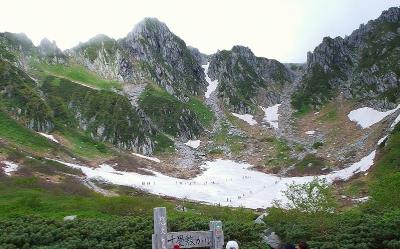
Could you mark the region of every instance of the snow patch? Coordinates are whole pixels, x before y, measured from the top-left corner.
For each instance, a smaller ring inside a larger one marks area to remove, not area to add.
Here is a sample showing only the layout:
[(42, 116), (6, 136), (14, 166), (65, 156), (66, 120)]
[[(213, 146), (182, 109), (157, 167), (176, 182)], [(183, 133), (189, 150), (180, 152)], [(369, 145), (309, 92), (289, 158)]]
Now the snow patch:
[[(245, 163), (240, 163), (229, 160), (218, 159), (214, 161), (207, 161), (202, 165), (204, 172), (190, 180), (171, 177), (149, 170), (147, 170), (155, 175), (143, 175), (133, 172), (128, 172), (118, 171), (107, 165), (102, 165), (98, 168), (92, 168), (85, 166), (57, 161), (71, 167), (78, 168), (90, 179), (101, 179), (114, 184), (138, 188), (156, 195), (171, 196), (178, 198), (228, 206), (255, 208), (263, 208), (270, 207), (275, 199), (285, 201), (282, 191), (286, 190), (288, 184), (303, 184), (313, 180), (314, 176), (294, 177), (282, 177), (251, 170), (252, 165)], [(321, 175), (317, 178), (326, 179), (329, 183), (338, 180), (346, 180), (357, 173), (366, 171), (372, 166), (375, 155), (375, 150), (368, 155), (349, 167), (326, 175)]]
[(315, 131), (313, 130), (308, 131), (304, 132), (308, 135), (314, 135), (315, 133)]
[(210, 77), (209, 79), (208, 72), (208, 71), (210, 63), (209, 62), (205, 65), (202, 65), (203, 68), (205, 73), (205, 79), (208, 84), (207, 89), (205, 93), (205, 98), (209, 98), (211, 94), (215, 91), (218, 85), (218, 80), (216, 80), (212, 81)]
[(199, 147), (201, 142), (200, 140), (190, 140), (184, 144), (195, 149)]
[(3, 170), (6, 175), (11, 176), (11, 173), (17, 171), (19, 166), (19, 165), (9, 161), (3, 161), (1, 162), (7, 166), (3, 167)]
[(387, 134), (386, 136), (385, 136), (378, 140), (378, 141), (377, 145), (381, 145), (385, 140), (388, 136)]
[(394, 128), (400, 121), (400, 113), (391, 125), (390, 128)]
[(132, 155), (145, 159), (155, 162), (159, 163), (162, 161), (159, 159), (154, 157), (150, 157), (146, 156), (136, 153), (132, 153)]
[(253, 125), (257, 124), (257, 122), (254, 118), (253, 115), (249, 114), (243, 114), (243, 115), (241, 114), (233, 113), (231, 114), (238, 118), (246, 122), (250, 125), (252, 126)]
[(352, 121), (357, 123), (359, 125), (364, 129), (369, 127), (379, 122), (387, 116), (395, 112), (399, 109), (400, 109), (400, 105), (399, 104), (396, 108), (385, 112), (381, 112), (369, 107), (365, 107), (357, 109), (352, 111), (348, 114), (348, 118)]
[(264, 112), (265, 113), (265, 117), (262, 119), (266, 122), (271, 125), (274, 129), (278, 129), (278, 125), (279, 113), (278, 115), (279, 106), (282, 104), (277, 104), (266, 108), (262, 107), (260, 107)]
[(55, 138), (53, 135), (48, 134), (40, 132), (37, 133), (39, 134), (56, 143), (58, 143), (60, 142), (56, 139)]
[(363, 203), (369, 200), (369, 196), (364, 196), (366, 197), (357, 198), (353, 198), (352, 201), (356, 203)]

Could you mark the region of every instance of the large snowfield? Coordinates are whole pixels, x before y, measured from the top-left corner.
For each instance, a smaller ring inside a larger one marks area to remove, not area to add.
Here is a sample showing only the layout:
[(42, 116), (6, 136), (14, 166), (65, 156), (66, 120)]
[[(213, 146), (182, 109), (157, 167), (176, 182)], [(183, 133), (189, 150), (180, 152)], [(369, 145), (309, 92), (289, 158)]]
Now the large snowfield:
[(383, 119), (389, 115), (390, 115), (400, 109), (400, 105), (399, 104), (396, 108), (385, 112), (381, 112), (369, 107), (365, 107), (357, 109), (352, 111), (348, 114), (348, 118), (352, 121), (356, 122), (359, 125), (364, 129), (369, 127), (379, 122)]
[[(240, 163), (229, 160), (216, 159), (218, 160), (207, 162), (202, 166), (204, 170), (202, 174), (195, 177), (189, 180), (180, 179), (164, 175), (158, 172), (148, 171), (155, 175), (142, 175), (137, 173), (118, 171), (109, 165), (100, 165), (99, 168), (91, 168), (86, 166), (57, 161), (68, 166), (81, 169), (84, 174), (90, 179), (99, 179), (113, 184), (133, 187), (141, 189), (157, 195), (168, 196), (207, 203), (238, 207), (241, 206), (249, 208), (265, 208), (271, 206), (274, 200), (280, 200), (285, 201), (282, 192), (287, 189), (287, 185), (293, 183), (300, 184), (308, 182), (314, 178), (313, 176), (297, 177), (281, 177), (256, 171), (250, 169), (252, 165), (245, 163)], [(372, 151), (371, 153), (357, 162), (344, 169), (325, 175), (317, 176), (323, 178), (330, 182), (337, 180), (346, 180), (358, 172), (365, 172), (372, 166), (376, 151)]]

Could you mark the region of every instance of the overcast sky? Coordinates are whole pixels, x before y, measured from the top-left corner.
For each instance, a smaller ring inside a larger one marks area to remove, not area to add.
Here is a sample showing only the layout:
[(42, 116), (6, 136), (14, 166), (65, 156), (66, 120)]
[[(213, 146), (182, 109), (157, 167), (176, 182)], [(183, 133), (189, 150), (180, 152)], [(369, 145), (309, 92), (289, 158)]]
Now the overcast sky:
[(137, 1), (112, 0), (108, 1), (96, 0), (0, 0), (1, 11), (0, 18), (0, 31), (21, 32), (27, 34), (36, 45), (44, 37), (55, 40), (60, 48), (65, 49), (75, 46), (80, 41), (85, 41), (97, 34), (102, 33), (114, 38), (124, 37), (136, 24), (145, 17), (156, 17), (167, 24), (172, 31), (183, 39), (189, 45), (196, 47), (202, 52), (210, 54), (222, 49), (229, 49), (234, 45), (244, 45), (250, 47), (257, 56), (277, 59), (283, 62), (305, 62), (307, 51), (312, 51), (321, 41), (324, 36), (341, 36), (348, 35), (361, 24), (379, 16), (381, 12), (387, 8), (400, 5), (400, 0), (261, 0), (147, 0)]

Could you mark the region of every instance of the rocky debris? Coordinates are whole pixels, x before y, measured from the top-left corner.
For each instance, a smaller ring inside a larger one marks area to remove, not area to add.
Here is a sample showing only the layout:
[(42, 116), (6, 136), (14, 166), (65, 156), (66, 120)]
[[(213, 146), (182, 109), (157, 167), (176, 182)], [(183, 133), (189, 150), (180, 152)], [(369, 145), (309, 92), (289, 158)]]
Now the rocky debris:
[(77, 217), (77, 215), (68, 215), (70, 216), (65, 216), (63, 219), (63, 221), (72, 221), (76, 219)]
[(124, 84), (123, 87), (123, 91), (128, 97), (133, 107), (134, 106), (138, 106), (138, 101), (140, 96), (145, 89), (146, 88), (146, 84)]

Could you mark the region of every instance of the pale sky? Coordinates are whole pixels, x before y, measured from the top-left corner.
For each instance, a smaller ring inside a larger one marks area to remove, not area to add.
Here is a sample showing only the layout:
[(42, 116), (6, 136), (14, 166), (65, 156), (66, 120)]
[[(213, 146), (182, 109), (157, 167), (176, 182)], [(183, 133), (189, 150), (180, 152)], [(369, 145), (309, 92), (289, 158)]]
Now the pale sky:
[(37, 45), (44, 36), (55, 41), (61, 49), (67, 49), (87, 40), (96, 35), (101, 33), (117, 39), (123, 37), (133, 29), (134, 25), (145, 17), (156, 17), (167, 24), (169, 28), (189, 45), (196, 47), (202, 52), (209, 54), (214, 53), (218, 50), (229, 49), (234, 45), (242, 45), (250, 47), (257, 56), (277, 59), (283, 62), (305, 62), (307, 51), (312, 51), (321, 41), (324, 36), (336, 37), (348, 35), (361, 24), (378, 17), (382, 11), (391, 7), (400, 5), (400, 0), (144, 0), (140, 1), (132, 0), (31, 0), (0, 0), (1, 11), (0, 18), (0, 31), (23, 32)]

